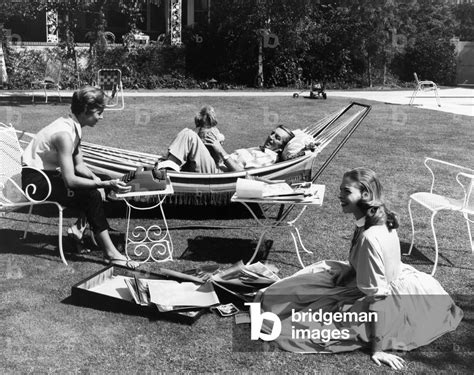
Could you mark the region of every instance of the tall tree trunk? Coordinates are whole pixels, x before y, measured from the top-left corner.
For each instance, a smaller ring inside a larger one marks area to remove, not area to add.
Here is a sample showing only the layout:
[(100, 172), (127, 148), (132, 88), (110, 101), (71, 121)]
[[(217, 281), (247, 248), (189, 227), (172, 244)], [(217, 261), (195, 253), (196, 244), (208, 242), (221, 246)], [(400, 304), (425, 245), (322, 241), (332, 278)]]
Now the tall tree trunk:
[(372, 72), (371, 59), (369, 54), (367, 60), (368, 64), (367, 68), (368, 74), (368, 83), (370, 88), (374, 87), (373, 86), (372, 81)]
[(257, 83), (257, 87), (262, 88), (263, 86), (264, 81), (263, 68), (263, 35), (259, 35), (258, 40), (259, 38), (258, 51), (258, 66)]
[(5, 87), (6, 87), (8, 80), (3, 50), (4, 40), (4, 36), (5, 36), (4, 32), (3, 23), (0, 23), (0, 86)]
[(6, 87), (8, 80), (8, 79), (5, 62), (2, 43), (0, 43), (0, 84), (2, 87)]

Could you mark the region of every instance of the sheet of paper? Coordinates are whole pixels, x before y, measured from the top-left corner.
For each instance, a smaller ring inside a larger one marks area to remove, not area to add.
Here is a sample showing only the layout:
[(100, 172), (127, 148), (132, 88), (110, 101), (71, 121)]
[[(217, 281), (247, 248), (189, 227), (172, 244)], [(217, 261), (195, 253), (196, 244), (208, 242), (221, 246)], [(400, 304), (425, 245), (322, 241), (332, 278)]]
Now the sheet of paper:
[(211, 283), (202, 284), (198, 284), (190, 282), (179, 282), (172, 280), (147, 280), (149, 289), (151, 302), (163, 306), (171, 306), (208, 307), (220, 303)]
[(236, 193), (239, 198), (262, 198), (265, 185), (265, 183), (260, 181), (238, 178), (236, 185)]
[(279, 281), (281, 279), (265, 265), (259, 262), (255, 262), (255, 263), (249, 265), (245, 265), (244, 272), (252, 272), (258, 275), (263, 276), (267, 278), (275, 281)]
[(239, 198), (262, 198), (267, 197), (280, 196), (297, 195), (298, 193), (293, 190), (293, 188), (284, 182), (268, 184), (264, 182), (250, 179), (242, 179), (238, 178), (236, 186), (236, 193)]
[(227, 269), (219, 273), (212, 276), (211, 279), (222, 287), (223, 287), (222, 283), (228, 286), (242, 287), (245, 289), (253, 290), (256, 288), (260, 289), (260, 288), (265, 287), (279, 280), (278, 276), (260, 262), (257, 262), (251, 265), (244, 265), (242, 261), (239, 261)]
[(124, 276), (117, 275), (90, 289), (92, 291), (96, 293), (130, 301), (134, 301), (133, 300), (132, 296), (125, 282), (125, 279), (131, 279)]
[(281, 196), (297, 194), (287, 183), (283, 182), (284, 183), (270, 184), (264, 184), (263, 197)]

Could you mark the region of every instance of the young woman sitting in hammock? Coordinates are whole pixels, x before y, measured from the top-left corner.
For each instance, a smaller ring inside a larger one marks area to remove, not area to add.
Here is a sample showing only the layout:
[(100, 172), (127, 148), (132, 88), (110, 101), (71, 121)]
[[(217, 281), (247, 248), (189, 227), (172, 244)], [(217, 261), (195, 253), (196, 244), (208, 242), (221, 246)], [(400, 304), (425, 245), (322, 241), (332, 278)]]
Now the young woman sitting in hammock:
[[(207, 133), (203, 140), (199, 137), (197, 133), (187, 128), (180, 131), (169, 147), (166, 159), (175, 163), (181, 171), (204, 173), (221, 173), (225, 171), (241, 171), (245, 169), (252, 168), (261, 167), (273, 164), (279, 160), (280, 154), (284, 147), (294, 136), (293, 132), (284, 126), (280, 125), (273, 130), (266, 140), (263, 146), (237, 150), (230, 154), (225, 151), (221, 142), (215, 134), (211, 132)], [(222, 160), (222, 165), (216, 162), (208, 147), (211, 149), (215, 157)], [(155, 168), (161, 168), (160, 163), (156, 164)]]

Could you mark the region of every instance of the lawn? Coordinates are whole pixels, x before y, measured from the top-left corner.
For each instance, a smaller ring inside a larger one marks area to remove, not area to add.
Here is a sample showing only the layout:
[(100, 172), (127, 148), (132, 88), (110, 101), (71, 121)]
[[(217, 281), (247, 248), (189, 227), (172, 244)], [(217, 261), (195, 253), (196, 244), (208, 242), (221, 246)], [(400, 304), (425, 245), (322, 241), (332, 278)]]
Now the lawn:
[[(0, 219), (0, 257), (2, 277), (0, 297), (1, 373), (80, 373), (227, 372), (337, 372), (366, 373), (380, 371), (365, 351), (333, 355), (305, 355), (283, 352), (262, 344), (246, 343), (251, 335), (249, 325), (236, 326), (233, 319), (205, 314), (191, 326), (154, 318), (103, 311), (74, 305), (69, 300), (71, 286), (104, 267), (99, 251), (83, 256), (65, 253), (70, 266), (63, 265), (58, 257), (56, 236), (57, 222), (52, 211), (33, 216), (30, 236), (24, 241), (19, 240), (26, 213), (11, 213)], [(342, 215), (337, 197), (341, 177), (344, 171), (357, 166), (370, 167), (378, 173), (384, 186), (388, 205), (399, 214), (401, 223), (399, 233), (403, 251), (409, 248), (411, 231), (407, 208), (408, 198), (411, 193), (429, 188), (430, 175), (423, 165), (424, 156), (429, 156), (472, 167), (472, 118), (404, 106), (372, 103), (372, 112), (321, 176), (318, 182), (327, 185), (323, 208), (309, 208), (301, 220), (301, 232), (307, 247), (314, 250), (314, 255), (302, 254), (305, 264), (324, 259), (346, 259), (354, 223), (352, 218)], [(212, 104), (217, 110), (220, 130), (226, 135), (226, 149), (230, 150), (260, 143), (277, 122), (294, 128), (302, 127), (347, 104), (349, 100), (329, 98), (325, 101), (274, 97), (248, 98), (126, 98), (126, 110), (105, 112), (104, 119), (94, 128), (83, 129), (84, 139), (91, 142), (155, 153), (163, 153), (175, 134), (183, 127), (193, 127), (193, 117), (202, 104)], [(440, 258), (436, 277), (464, 311), (466, 317), (456, 331), (441, 338), (429, 346), (400, 355), (408, 361), (407, 372), (469, 372), (472, 367), (472, 260), (465, 223), (460, 215), (441, 213), (435, 222), (439, 240)], [(240, 256), (235, 250), (255, 244), (256, 233), (246, 230), (208, 230), (192, 228), (172, 230), (176, 261), (167, 263), (143, 265), (144, 269), (152, 271), (162, 267), (179, 270), (212, 263), (229, 264)], [(0, 100), (0, 122), (12, 121), (17, 128), (34, 132), (68, 111), (68, 103), (33, 104), (23, 100)], [(166, 207), (171, 227), (196, 224), (252, 224), (251, 220), (229, 209), (211, 211), (197, 208)], [(415, 206), (416, 246), (411, 257), (403, 256), (403, 261), (425, 272), (431, 272), (434, 250), (427, 212)], [(280, 276), (288, 276), (299, 269), (290, 235), (282, 231), (275, 231), (266, 238), (273, 240), (273, 246), (264, 260), (280, 268)], [(118, 203), (109, 208), (114, 242), (123, 244), (125, 207)], [(144, 215), (135, 221), (150, 226), (154, 218)], [(456, 187), (456, 182), (441, 181), (442, 188)], [(68, 225), (73, 217), (64, 219)]]

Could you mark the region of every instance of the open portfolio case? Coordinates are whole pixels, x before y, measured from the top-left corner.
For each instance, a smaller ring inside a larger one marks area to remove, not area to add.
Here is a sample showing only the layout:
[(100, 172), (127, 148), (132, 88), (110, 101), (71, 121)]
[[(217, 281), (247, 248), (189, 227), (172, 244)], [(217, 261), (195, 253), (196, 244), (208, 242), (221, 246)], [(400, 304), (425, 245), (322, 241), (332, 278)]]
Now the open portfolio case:
[(160, 269), (160, 273), (154, 273), (138, 270), (131, 270), (125, 267), (113, 265), (105, 268), (74, 285), (71, 290), (71, 297), (76, 304), (102, 310), (116, 312), (174, 320), (184, 323), (192, 323), (200, 317), (206, 310), (205, 308), (184, 309), (179, 311), (159, 312), (156, 306), (150, 305), (142, 305), (136, 302), (131, 292), (127, 286), (125, 280), (134, 280), (135, 278), (150, 280), (202, 281), (192, 276), (169, 270), (164, 269)]
[(259, 262), (249, 265), (239, 262), (223, 270), (216, 266), (203, 266), (199, 268), (182, 272), (160, 268), (157, 273), (135, 270), (113, 265), (105, 268), (73, 286), (71, 293), (74, 303), (80, 305), (102, 310), (173, 320), (185, 323), (192, 323), (210, 308), (231, 303), (241, 310), (246, 309), (244, 303), (251, 301), (259, 290), (266, 287), (279, 280), (278, 276)]

